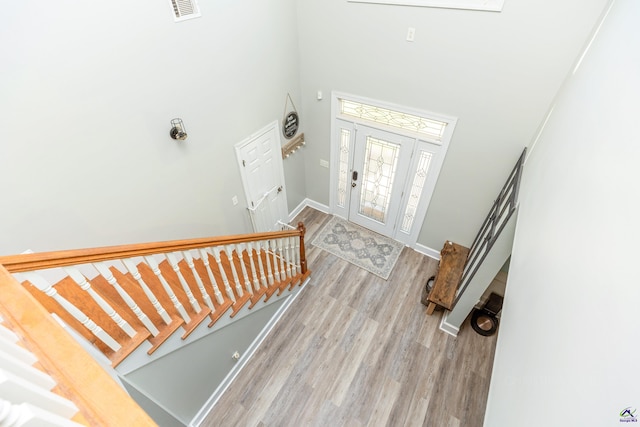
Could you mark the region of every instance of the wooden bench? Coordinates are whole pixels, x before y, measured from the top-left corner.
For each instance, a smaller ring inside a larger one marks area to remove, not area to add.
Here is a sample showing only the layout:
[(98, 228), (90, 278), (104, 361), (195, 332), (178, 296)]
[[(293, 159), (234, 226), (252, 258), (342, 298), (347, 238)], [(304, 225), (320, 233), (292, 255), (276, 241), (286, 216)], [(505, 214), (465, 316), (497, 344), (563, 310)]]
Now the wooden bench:
[(427, 314), (430, 316), (438, 305), (448, 310), (452, 309), (458, 287), (460, 283), (465, 263), (469, 252), (468, 248), (452, 242), (446, 241), (442, 250), (438, 271), (432, 288), (427, 299), (428, 303), (427, 308)]

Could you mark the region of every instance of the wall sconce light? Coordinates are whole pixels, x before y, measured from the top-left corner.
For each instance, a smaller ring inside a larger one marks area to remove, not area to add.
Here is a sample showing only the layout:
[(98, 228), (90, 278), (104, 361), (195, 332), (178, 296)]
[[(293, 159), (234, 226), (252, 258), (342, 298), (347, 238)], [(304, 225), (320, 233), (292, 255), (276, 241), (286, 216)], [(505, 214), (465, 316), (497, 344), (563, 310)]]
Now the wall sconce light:
[(176, 118), (171, 120), (171, 125), (172, 127), (170, 131), (170, 135), (172, 139), (177, 140), (184, 140), (187, 138), (187, 134), (185, 126), (180, 118)]

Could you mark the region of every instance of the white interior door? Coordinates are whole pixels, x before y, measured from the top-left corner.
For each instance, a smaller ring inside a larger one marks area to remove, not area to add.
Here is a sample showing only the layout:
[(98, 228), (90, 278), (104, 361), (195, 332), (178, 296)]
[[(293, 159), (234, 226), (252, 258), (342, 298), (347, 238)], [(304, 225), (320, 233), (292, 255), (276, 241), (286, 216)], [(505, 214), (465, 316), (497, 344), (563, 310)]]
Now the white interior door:
[(384, 235), (393, 236), (396, 223), (401, 212), (401, 202), (407, 174), (410, 164), (414, 140), (401, 135), (366, 126), (358, 125), (354, 146), (353, 163), (351, 174), (351, 193), (348, 220)]
[(279, 222), (288, 223), (288, 211), (281, 153), (278, 121), (276, 121), (235, 146), (237, 158), (242, 178), (249, 212), (255, 232), (280, 230)]

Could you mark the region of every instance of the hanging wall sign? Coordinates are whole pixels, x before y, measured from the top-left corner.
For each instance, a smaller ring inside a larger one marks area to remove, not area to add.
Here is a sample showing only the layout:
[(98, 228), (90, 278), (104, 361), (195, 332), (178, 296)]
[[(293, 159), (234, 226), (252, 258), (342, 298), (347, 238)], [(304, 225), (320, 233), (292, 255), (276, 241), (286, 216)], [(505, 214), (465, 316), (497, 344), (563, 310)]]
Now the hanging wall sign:
[[(282, 126), (282, 130), (283, 134), (286, 139), (290, 139), (294, 137), (297, 133), (299, 128), (299, 116), (296, 110), (292, 100), (288, 93), (285, 102), (285, 114), (283, 118)], [(290, 100), (293, 109), (287, 113), (287, 107)]]
[(299, 124), (299, 118), (297, 112), (293, 111), (288, 113), (285, 117), (283, 121), (283, 133), (286, 139), (290, 139), (295, 136), (298, 130)]

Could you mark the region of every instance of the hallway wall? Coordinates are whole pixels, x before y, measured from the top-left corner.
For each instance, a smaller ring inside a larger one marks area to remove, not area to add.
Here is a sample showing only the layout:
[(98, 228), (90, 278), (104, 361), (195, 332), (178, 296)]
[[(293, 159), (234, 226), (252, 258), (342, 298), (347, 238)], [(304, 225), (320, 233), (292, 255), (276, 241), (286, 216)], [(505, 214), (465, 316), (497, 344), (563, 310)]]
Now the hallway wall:
[[(319, 165), (319, 159), (330, 159), (330, 92), (335, 90), (458, 117), (458, 122), (418, 242), (438, 251), (446, 239), (469, 245), (524, 146), (529, 145), (550, 104), (578, 55), (608, 0), (576, 0), (506, 1), (502, 13), (358, 3), (341, 0), (300, 0), (298, 4), (303, 112), (308, 142), (305, 155), (308, 197), (321, 203), (329, 204), (328, 170)], [(415, 27), (415, 42), (406, 42), (408, 27)], [(324, 100), (316, 100), (316, 90), (323, 90)]]
[[(245, 201), (232, 146), (281, 116), (287, 92), (300, 105), (295, 0), (249, 1), (241, 2), (199, 0), (203, 17), (174, 24), (171, 4), (168, 0), (154, 1), (80, 3), (67, 0), (52, 2), (29, 0), (5, 4), (0, 19), (0, 70), (0, 123), (3, 130), (0, 145), (0, 178), (3, 202), (0, 217), (0, 254), (73, 248), (237, 233), (251, 230), (245, 204), (231, 205), (233, 195)], [(284, 162), (289, 183), (290, 207), (304, 199), (305, 185), (296, 162), (302, 163), (302, 154)], [(169, 138), (170, 120), (175, 117), (183, 118), (189, 135), (187, 140), (179, 143)]]
[(524, 168), (518, 220), (501, 321), (485, 422), (485, 426), (541, 426), (546, 425), (619, 426), (621, 412), (628, 407), (633, 411), (640, 406), (640, 384), (635, 377), (638, 363), (640, 327), (637, 244), (640, 239), (640, 205), (637, 199), (640, 172), (637, 165), (640, 154), (640, 129), (636, 123), (640, 105), (640, 30), (637, 24), (640, 17), (640, 3), (632, 0), (617, 0), (581, 65), (562, 90), (552, 115)]

